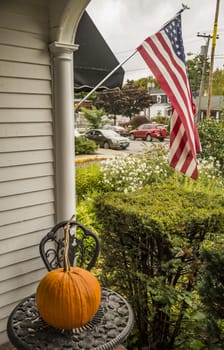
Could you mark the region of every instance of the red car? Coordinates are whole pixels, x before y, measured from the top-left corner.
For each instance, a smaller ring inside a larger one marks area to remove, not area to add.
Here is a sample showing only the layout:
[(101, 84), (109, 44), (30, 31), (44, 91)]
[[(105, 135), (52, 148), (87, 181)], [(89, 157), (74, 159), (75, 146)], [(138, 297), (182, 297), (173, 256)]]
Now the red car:
[(160, 124), (153, 123), (151, 124), (144, 124), (140, 125), (137, 129), (129, 131), (130, 138), (131, 140), (135, 140), (136, 138), (140, 138), (147, 141), (152, 141), (153, 138), (160, 139), (158, 140), (163, 141), (167, 135), (168, 134), (167, 131), (166, 127)]

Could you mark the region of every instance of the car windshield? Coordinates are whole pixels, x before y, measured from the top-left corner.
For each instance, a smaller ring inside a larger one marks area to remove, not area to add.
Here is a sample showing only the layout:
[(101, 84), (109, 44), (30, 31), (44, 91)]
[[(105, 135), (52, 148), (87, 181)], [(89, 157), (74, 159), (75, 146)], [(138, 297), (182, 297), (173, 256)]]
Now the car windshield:
[(119, 136), (120, 138), (120, 135), (116, 132), (112, 130), (109, 130), (105, 129), (107, 130), (102, 130), (102, 134), (106, 137), (118, 137)]

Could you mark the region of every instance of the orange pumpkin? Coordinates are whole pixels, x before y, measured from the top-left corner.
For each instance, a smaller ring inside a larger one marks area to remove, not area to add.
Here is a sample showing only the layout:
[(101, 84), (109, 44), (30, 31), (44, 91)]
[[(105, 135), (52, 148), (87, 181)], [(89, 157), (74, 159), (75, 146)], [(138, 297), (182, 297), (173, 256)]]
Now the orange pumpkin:
[(83, 325), (90, 321), (97, 311), (100, 304), (101, 296), (101, 289), (98, 280), (88, 271), (78, 267), (71, 267), (69, 271), (66, 271), (62, 268), (50, 271), (41, 281), (37, 289), (36, 298), (37, 306), (40, 313), (45, 322), (54, 327), (59, 328), (70, 329), (82, 326)]
[(65, 263), (65, 267), (50, 271), (39, 283), (36, 294), (36, 300), (38, 309), (45, 322), (52, 326), (57, 328), (70, 329), (79, 327), (90, 321), (97, 311), (99, 307), (101, 299), (101, 287), (96, 277), (88, 271), (78, 267), (71, 267), (69, 263), (67, 254), (69, 241), (68, 236), (68, 226), (65, 232), (65, 254), (64, 259)]

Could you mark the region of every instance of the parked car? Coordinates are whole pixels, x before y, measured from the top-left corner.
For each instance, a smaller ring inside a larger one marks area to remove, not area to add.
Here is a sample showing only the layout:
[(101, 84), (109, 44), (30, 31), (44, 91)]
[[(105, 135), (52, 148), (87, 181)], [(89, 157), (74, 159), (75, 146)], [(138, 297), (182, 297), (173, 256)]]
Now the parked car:
[(140, 138), (147, 141), (152, 141), (153, 138), (160, 139), (158, 140), (163, 141), (167, 135), (168, 133), (166, 127), (161, 126), (161, 124), (151, 123), (153, 124), (143, 124), (134, 130), (132, 130), (129, 132), (130, 138), (131, 140), (135, 140), (136, 138)]
[(118, 149), (125, 149), (129, 146), (130, 142), (127, 138), (121, 136), (117, 133), (112, 130), (98, 129), (92, 129), (85, 133), (86, 138), (90, 139), (94, 141), (102, 148), (109, 149), (109, 148)]
[(128, 133), (125, 128), (120, 126), (106, 125), (103, 128), (103, 129), (108, 130), (112, 130), (116, 132), (122, 136), (127, 136), (129, 135), (129, 131)]

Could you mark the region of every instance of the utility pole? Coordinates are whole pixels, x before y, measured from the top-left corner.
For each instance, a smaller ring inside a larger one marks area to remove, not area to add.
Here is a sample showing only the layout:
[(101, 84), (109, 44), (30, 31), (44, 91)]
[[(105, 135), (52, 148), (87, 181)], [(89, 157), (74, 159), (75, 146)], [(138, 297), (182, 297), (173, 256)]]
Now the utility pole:
[(213, 33), (212, 41), (211, 58), (210, 71), (208, 89), (208, 95), (207, 114), (207, 119), (209, 119), (210, 118), (211, 104), (212, 86), (213, 78), (214, 57), (215, 53), (216, 40), (217, 36), (218, 20), (219, 10), (220, 0), (217, 0), (216, 5), (216, 9), (214, 22)]
[(203, 58), (202, 75), (200, 83), (199, 95), (198, 99), (197, 112), (197, 121), (200, 121), (201, 107), (201, 103), (202, 97), (204, 94), (205, 86), (206, 68), (207, 59), (208, 55), (208, 51), (210, 40), (213, 37), (210, 35), (196, 33), (198, 37), (202, 37), (207, 39), (206, 44), (205, 46), (201, 46), (201, 55)]

